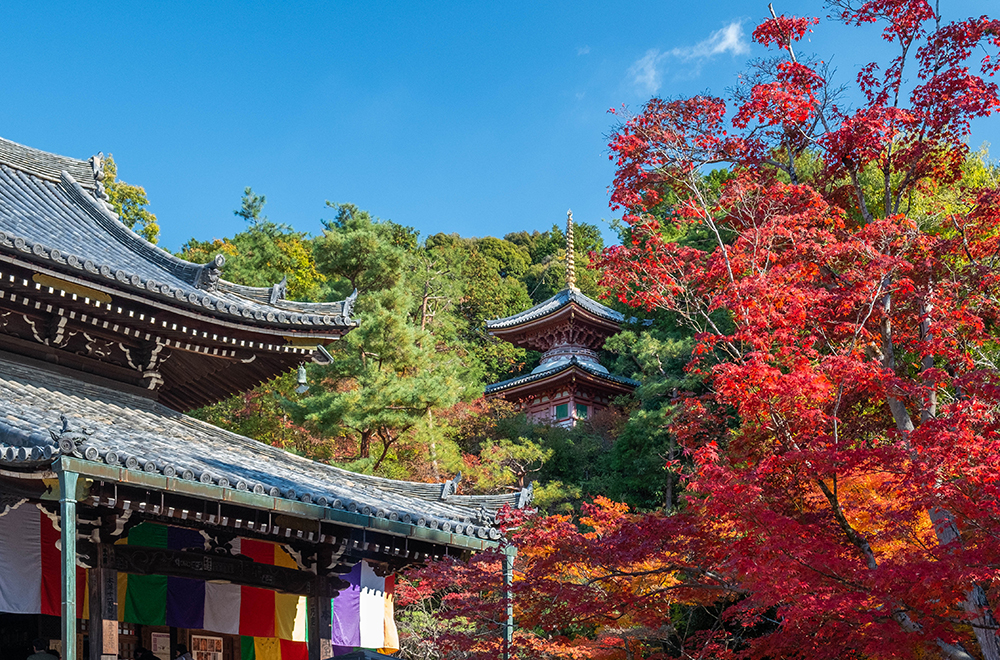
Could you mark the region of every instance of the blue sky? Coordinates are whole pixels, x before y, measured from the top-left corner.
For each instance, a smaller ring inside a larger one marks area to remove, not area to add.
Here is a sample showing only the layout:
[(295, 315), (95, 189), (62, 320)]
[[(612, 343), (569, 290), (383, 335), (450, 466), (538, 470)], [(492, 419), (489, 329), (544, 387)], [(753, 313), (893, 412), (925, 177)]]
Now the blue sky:
[[(114, 154), (123, 180), (145, 186), (162, 228), (162, 246), (175, 250), (187, 239), (229, 236), (244, 227), (233, 214), (245, 185), (267, 196), (269, 218), (318, 233), (326, 200), (353, 203), (379, 216), (418, 228), (424, 236), (441, 231), (478, 236), (552, 227), (572, 207), (576, 220), (597, 223), (611, 217), (607, 190), (613, 175), (604, 139), (614, 123), (606, 110), (625, 104), (636, 108), (651, 95), (723, 94), (747, 59), (764, 53), (748, 41), (754, 25), (767, 15), (767, 1), (652, 2), (378, 2), (3, 3), (0, 14), (0, 137), (82, 159), (100, 151)], [(804, 46), (833, 61), (843, 82), (882, 49), (874, 29), (852, 30), (824, 21)], [(993, 0), (955, 0), (941, 4), (949, 19), (996, 12)], [(821, 2), (778, 0), (776, 10), (799, 15), (825, 15)], [(994, 118), (977, 124), (972, 143), (997, 142), (1000, 120)]]

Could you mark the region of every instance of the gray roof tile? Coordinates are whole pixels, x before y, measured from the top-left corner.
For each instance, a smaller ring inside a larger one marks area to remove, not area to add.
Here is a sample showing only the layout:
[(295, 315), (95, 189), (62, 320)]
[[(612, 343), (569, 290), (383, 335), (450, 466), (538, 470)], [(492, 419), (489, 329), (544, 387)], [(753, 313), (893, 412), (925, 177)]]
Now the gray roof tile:
[(596, 367), (593, 363), (581, 360), (574, 356), (568, 360), (555, 363), (553, 368), (528, 374), (488, 385), (483, 393), (487, 395), (498, 393), (512, 388), (544, 379), (573, 368), (578, 368), (596, 377), (610, 382), (628, 386), (634, 388), (639, 386), (640, 382), (626, 377), (613, 375)]
[(92, 166), (90, 162), (49, 153), (35, 149), (4, 139), (0, 137), (0, 162), (34, 177), (54, 182), (59, 182), (62, 171), (67, 171), (85, 188), (92, 191), (96, 189), (96, 183)]
[(358, 324), (350, 318), (350, 300), (325, 303), (303, 303), (278, 299), (271, 303), (271, 288), (243, 287), (221, 280), (214, 289), (201, 284), (204, 265), (185, 261), (153, 245), (122, 224), (103, 202), (95, 197), (93, 172), (89, 163), (45, 153), (0, 139), (0, 250), (51, 265), (58, 269), (120, 288), (143, 291), (143, 295), (221, 318), (239, 318), (243, 323), (273, 326), (308, 326), (320, 330), (328, 327), (342, 330)]
[(598, 316), (614, 322), (621, 323), (625, 320), (623, 315), (590, 298), (575, 288), (567, 288), (560, 291), (549, 299), (515, 315), (486, 321), (487, 330), (506, 328), (516, 326), (551, 314), (574, 302)]
[(139, 470), (149, 463), (154, 471), (244, 489), (297, 499), (307, 496), (314, 504), (325, 498), (327, 505), (349, 510), (368, 511), (373, 515), (484, 538), (498, 538), (492, 526), (494, 513), (505, 505), (525, 506), (530, 498), (529, 492), (490, 496), (462, 496), (454, 494), (454, 482), (433, 484), (398, 481), (354, 473), (300, 457), (175, 412), (149, 399), (47, 370), (32, 362), (0, 358), (0, 464), (19, 468), (47, 466), (63, 450), (100, 462), (120, 462)]

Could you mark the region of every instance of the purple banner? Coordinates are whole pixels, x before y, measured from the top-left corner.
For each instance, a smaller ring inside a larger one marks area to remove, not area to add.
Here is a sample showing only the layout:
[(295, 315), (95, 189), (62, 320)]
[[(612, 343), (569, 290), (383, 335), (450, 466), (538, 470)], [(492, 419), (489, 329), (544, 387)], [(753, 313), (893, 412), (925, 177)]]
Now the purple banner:
[(334, 647), (345, 647), (349, 650), (360, 646), (361, 641), (360, 598), (361, 569), (362, 565), (358, 563), (352, 568), (351, 572), (342, 577), (351, 584), (348, 588), (342, 591), (333, 599), (332, 616), (332, 643)]

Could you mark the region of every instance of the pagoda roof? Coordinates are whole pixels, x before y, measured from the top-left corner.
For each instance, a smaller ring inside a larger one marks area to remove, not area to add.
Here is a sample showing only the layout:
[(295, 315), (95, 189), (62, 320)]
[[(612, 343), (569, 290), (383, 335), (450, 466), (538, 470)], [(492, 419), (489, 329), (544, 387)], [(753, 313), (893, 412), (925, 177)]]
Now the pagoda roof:
[(574, 356), (568, 359), (555, 362), (552, 368), (544, 370), (538, 370), (526, 375), (491, 384), (485, 388), (484, 395), (489, 396), (498, 395), (527, 386), (534, 386), (547, 381), (562, 380), (573, 372), (585, 374), (599, 383), (603, 381), (613, 388), (618, 390), (625, 389), (629, 391), (633, 390), (640, 385), (639, 381), (609, 373), (601, 366), (589, 361)]
[(565, 288), (550, 298), (520, 313), (511, 316), (486, 321), (486, 327), (488, 331), (501, 330), (512, 328), (550, 316), (571, 305), (576, 304), (596, 316), (608, 321), (619, 324), (625, 321), (624, 315), (607, 307), (585, 295), (578, 288)]
[(204, 315), (245, 326), (284, 331), (308, 331), (311, 335), (326, 334), (335, 339), (358, 324), (350, 318), (352, 300), (318, 303), (285, 301), (283, 287), (245, 287), (218, 278), (224, 260), (220, 256), (208, 264), (196, 264), (179, 258), (150, 243), (121, 223), (102, 196), (98, 164), (43, 152), (0, 138), (0, 252), (36, 262), (73, 276)]
[(304, 503), (331, 518), (360, 526), (421, 531), (438, 541), (442, 532), (452, 545), (456, 536), (485, 540), (499, 539), (493, 517), (502, 506), (523, 507), (531, 500), (530, 488), (517, 493), (491, 496), (462, 496), (455, 494), (458, 479), (442, 483), (405, 482), (354, 473), (310, 460), (218, 428), (175, 411), (145, 397), (122, 390), (117, 384), (81, 380), (67, 371), (37, 361), (0, 354), (0, 397), (5, 406), (0, 422), (0, 466), (17, 471), (50, 469), (60, 456), (75, 457), (80, 465), (94, 465), (94, 474), (116, 473), (117, 481), (142, 483), (158, 476), (168, 490), (191, 493), (199, 484), (234, 494), (224, 498), (237, 500), (236, 492), (246, 493), (245, 499), (271, 498), (271, 508), (281, 509), (280, 501), (291, 500), (301, 509)]

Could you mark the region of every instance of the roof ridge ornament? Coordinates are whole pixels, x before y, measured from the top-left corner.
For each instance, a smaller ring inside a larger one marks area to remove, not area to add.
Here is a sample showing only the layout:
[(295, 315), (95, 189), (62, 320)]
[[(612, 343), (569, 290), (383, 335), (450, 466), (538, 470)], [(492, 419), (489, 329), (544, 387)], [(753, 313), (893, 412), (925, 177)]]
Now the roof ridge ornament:
[(345, 299), (343, 305), (342, 314), (345, 319), (350, 319), (350, 317), (358, 296), (358, 291), (356, 287), (350, 296)]
[(75, 420), (71, 420), (66, 414), (60, 414), (61, 428), (58, 433), (50, 429), (49, 431), (52, 438), (58, 445), (60, 453), (65, 454), (69, 454), (82, 457), (81, 446), (95, 433), (94, 429), (84, 427), (82, 424)]
[(224, 255), (219, 253), (211, 261), (201, 267), (197, 272), (194, 284), (197, 288), (209, 291), (215, 291), (221, 276), (221, 270), (226, 261)]
[(460, 472), (452, 479), (447, 481), (442, 484), (442, 491), (440, 497), (441, 501), (447, 501), (452, 496), (457, 494), (458, 483), (462, 480), (462, 473)]
[(534, 500), (534, 482), (529, 482), (527, 486), (518, 493), (517, 508), (525, 508)]
[(269, 295), (269, 304), (274, 305), (280, 300), (284, 300), (287, 292), (287, 287), (288, 279), (286, 274), (281, 281), (271, 287)]
[(92, 157), (87, 161), (91, 164), (96, 187), (96, 196), (102, 200), (108, 201), (109, 197), (102, 182), (105, 178), (104, 163), (104, 152), (100, 152)]
[(572, 211), (568, 209), (567, 216), (566, 247), (566, 283), (568, 288), (572, 290), (577, 290), (575, 272), (575, 261)]

